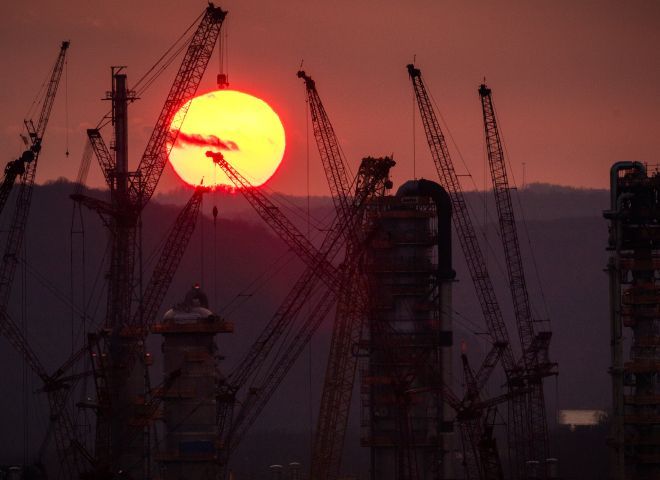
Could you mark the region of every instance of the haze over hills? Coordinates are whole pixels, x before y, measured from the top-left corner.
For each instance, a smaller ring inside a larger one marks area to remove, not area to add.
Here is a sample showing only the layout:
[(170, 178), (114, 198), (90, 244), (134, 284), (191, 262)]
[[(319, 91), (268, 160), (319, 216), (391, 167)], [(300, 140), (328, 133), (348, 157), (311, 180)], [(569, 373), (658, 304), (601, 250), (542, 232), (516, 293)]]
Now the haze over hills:
[[(610, 403), (608, 368), (609, 343), (607, 279), (602, 270), (606, 263), (607, 226), (601, 212), (608, 207), (609, 195), (605, 190), (586, 190), (534, 184), (520, 191), (518, 197), (524, 208), (529, 241), (521, 237), (532, 296), (540, 316), (549, 315), (553, 327), (552, 358), (559, 363), (559, 378), (546, 381), (546, 395), (551, 426), (557, 408), (608, 408)], [(17, 273), (10, 313), (17, 322), (25, 321), (28, 339), (47, 366), (56, 368), (72, 350), (71, 337), (79, 344), (84, 330), (78, 312), (73, 312), (64, 300), (72, 296), (79, 307), (83, 294), (90, 299), (85, 308), (93, 323), (102, 322), (105, 306), (102, 291), (107, 240), (99, 219), (91, 212), (72, 215), (72, 184), (62, 181), (36, 187), (23, 262)], [(205, 197), (203, 222), (199, 224), (161, 311), (180, 300), (192, 283), (202, 279), (214, 309), (236, 323), (235, 334), (218, 336), (220, 350), (227, 358), (220, 368), (230, 371), (278, 306), (303, 266), (271, 231), (261, 223), (239, 193), (222, 192)], [(310, 431), (319, 397), (331, 327), (328, 319), (237, 452), (235, 470), (245, 478), (263, 473), (269, 463), (308, 462)], [(0, 339), (0, 361), (6, 366), (0, 403), (0, 464), (23, 462), (23, 417), (28, 415), (27, 443), (31, 453), (38, 449), (47, 420), (44, 399), (33, 395), (40, 383), (29, 374), (25, 388), (22, 361), (4, 339)], [(479, 310), (456, 238), (453, 259), (457, 276), (454, 293), (456, 359), (463, 339), (475, 364), (485, 351)], [(566, 478), (598, 478), (604, 466), (595, 459), (604, 453), (603, 430), (571, 434), (563, 430), (552, 437), (561, 440), (560, 456)], [(145, 279), (153, 266), (152, 253), (174, 220), (180, 205), (189, 198), (191, 190), (158, 195), (144, 213), (143, 228)], [(491, 192), (469, 192), (467, 197), (477, 222), (487, 232), (489, 265), (507, 318), (512, 317), (495, 223)], [(331, 218), (332, 204), (328, 197), (310, 198), (311, 235), (319, 237), (323, 226)], [(272, 196), (303, 230), (307, 227), (307, 197)], [(364, 469), (364, 456), (359, 449), (359, 411), (352, 415), (347, 469), (358, 472)], [(150, 338), (149, 345), (155, 357), (154, 382), (158, 381), (160, 338)], [(532, 245), (547, 307), (545, 312), (528, 246)], [(220, 214), (215, 228), (209, 211), (217, 204)], [(500, 391), (496, 378), (489, 387), (492, 395)], [(460, 374), (455, 371), (456, 389), (460, 391)], [(515, 339), (515, 327), (510, 323), (510, 336)]]

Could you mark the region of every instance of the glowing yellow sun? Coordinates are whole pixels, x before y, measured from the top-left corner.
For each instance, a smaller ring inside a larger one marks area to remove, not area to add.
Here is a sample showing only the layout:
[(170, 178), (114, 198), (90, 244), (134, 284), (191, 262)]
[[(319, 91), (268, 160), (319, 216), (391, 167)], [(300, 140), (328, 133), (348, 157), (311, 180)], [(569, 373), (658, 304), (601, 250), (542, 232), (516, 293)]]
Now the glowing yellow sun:
[(261, 186), (274, 174), (281, 162), (285, 148), (285, 132), (279, 117), (267, 103), (249, 94), (231, 90), (218, 90), (198, 96), (190, 101), (190, 106), (183, 125), (169, 156), (170, 163), (178, 175), (187, 183), (194, 186), (202, 183), (207, 186), (223, 185), (234, 186), (219, 167), (214, 164), (212, 159), (205, 155), (208, 150), (222, 153), (225, 159), (255, 186)]

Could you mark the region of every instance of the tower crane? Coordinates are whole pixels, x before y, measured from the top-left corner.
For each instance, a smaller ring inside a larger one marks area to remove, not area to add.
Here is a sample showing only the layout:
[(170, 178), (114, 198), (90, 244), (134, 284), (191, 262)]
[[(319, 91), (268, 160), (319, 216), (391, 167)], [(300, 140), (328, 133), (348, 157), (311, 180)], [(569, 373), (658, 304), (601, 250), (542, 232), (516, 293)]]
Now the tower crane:
[[(492, 99), (492, 90), (482, 83), (478, 91), (481, 99), (488, 159), (497, 209), (500, 234), (504, 250), (510, 291), (512, 296), (518, 334), (522, 350), (521, 363), (525, 370), (525, 378), (529, 385), (528, 401), (529, 441), (531, 455), (528, 460), (537, 461), (542, 466), (548, 456), (548, 432), (545, 401), (543, 390), (543, 378), (554, 374), (554, 365), (548, 361), (548, 351), (551, 333), (549, 328), (537, 332), (532, 315), (520, 248), (505, 160)], [(540, 478), (545, 478), (545, 468), (541, 468)]]
[[(421, 71), (410, 63), (407, 68), (412, 84), (427, 140), (440, 182), (449, 194), (452, 206), (453, 220), (468, 268), (493, 346), (476, 374), (477, 388), (482, 388), (499, 360), (502, 364), (507, 378), (507, 386), (510, 392), (523, 389), (524, 385), (520, 368), (516, 361), (509, 339), (507, 329), (494, 290), (493, 286), (464, 197), (447, 145), (429, 95), (422, 79)], [(517, 477), (523, 474), (523, 463), (528, 458), (525, 441), (528, 415), (524, 395), (511, 395), (509, 406), (510, 439), (509, 446), (509, 454), (513, 458)]]

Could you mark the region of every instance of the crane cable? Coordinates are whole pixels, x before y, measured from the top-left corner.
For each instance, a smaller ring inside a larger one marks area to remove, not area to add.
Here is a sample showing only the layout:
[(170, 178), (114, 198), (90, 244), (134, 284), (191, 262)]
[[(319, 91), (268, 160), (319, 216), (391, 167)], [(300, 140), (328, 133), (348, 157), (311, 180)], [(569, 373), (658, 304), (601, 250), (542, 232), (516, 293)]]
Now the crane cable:
[(68, 84), (68, 59), (66, 56), (64, 61), (65, 91), (65, 156), (68, 160), (69, 154), (69, 107)]
[[(22, 395), (23, 403), (22, 407), (23, 425), (23, 457), (24, 465), (28, 465), (29, 449), (29, 419), (30, 411), (29, 407), (30, 379), (28, 363), (25, 357), (23, 358), (22, 367)], [(27, 273), (25, 267), (20, 268), (21, 274), (21, 325), (23, 336), (27, 341), (28, 335), (28, 302), (27, 297), (28, 293), (27, 282)], [(23, 254), (27, 255), (27, 239), (24, 239), (22, 246)]]
[[(309, 111), (309, 102), (305, 94), (305, 103), (306, 151), (306, 177), (307, 209), (307, 238), (311, 243), (311, 222), (310, 199), (310, 155), (309, 122), (310, 118)], [(313, 362), (312, 339), (308, 343), (308, 398), (310, 446), (310, 452), (313, 448), (314, 438), (314, 434), (313, 415), (314, 417), (313, 402), (312, 379), (313, 375), (312, 366)], [(307, 316), (311, 316), (311, 302), (307, 302)], [(302, 68), (302, 60), (301, 65)]]

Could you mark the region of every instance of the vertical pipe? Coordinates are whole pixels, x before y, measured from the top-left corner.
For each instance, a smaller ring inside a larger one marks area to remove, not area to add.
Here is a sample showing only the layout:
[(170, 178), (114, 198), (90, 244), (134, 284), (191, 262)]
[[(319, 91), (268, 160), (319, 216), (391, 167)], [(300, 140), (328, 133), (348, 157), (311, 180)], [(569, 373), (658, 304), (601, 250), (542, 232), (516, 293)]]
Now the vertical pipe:
[(116, 184), (118, 193), (120, 199), (126, 194), (127, 186), (128, 158), (128, 128), (127, 105), (128, 101), (127, 80), (127, 74), (113, 73), (113, 95), (112, 100), (113, 104), (116, 162)]

